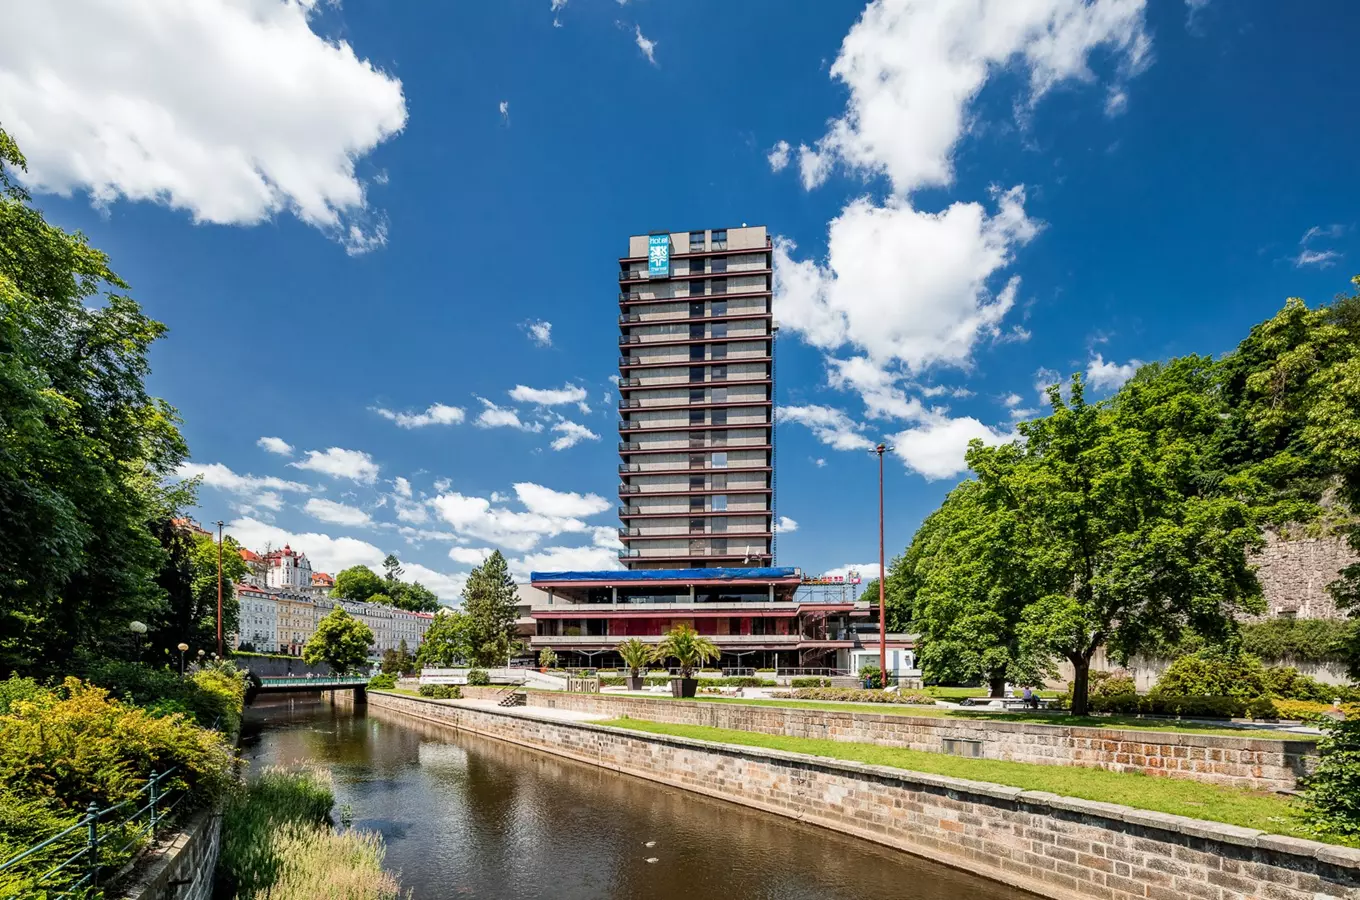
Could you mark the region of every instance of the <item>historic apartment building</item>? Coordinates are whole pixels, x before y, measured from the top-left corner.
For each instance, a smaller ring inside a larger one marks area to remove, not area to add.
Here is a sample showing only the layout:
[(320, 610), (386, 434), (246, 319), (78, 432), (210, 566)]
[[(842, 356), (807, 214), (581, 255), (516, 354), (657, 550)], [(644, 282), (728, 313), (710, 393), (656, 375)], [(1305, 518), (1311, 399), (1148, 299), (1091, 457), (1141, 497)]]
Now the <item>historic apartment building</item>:
[(629, 569), (772, 565), (774, 559), (773, 402), (774, 390), (771, 245), (765, 226), (635, 235), (629, 238), (627, 254), (619, 259), (620, 520), (621, 560)]

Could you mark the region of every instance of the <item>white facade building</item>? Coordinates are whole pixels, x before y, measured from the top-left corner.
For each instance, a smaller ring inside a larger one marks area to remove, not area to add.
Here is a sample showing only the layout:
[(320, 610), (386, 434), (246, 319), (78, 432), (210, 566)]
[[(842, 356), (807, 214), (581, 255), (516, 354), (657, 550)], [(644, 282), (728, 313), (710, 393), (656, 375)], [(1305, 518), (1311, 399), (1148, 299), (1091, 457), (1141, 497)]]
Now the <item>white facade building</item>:
[(238, 620), (237, 647), (244, 643), (250, 645), (260, 652), (274, 652), (278, 645), (278, 605), (274, 595), (250, 584), (238, 584), (235, 588), (239, 606)]
[(310, 592), (312, 587), (312, 567), (305, 554), (293, 550), (287, 545), (280, 551), (271, 551), (266, 555), (267, 587), (300, 592)]

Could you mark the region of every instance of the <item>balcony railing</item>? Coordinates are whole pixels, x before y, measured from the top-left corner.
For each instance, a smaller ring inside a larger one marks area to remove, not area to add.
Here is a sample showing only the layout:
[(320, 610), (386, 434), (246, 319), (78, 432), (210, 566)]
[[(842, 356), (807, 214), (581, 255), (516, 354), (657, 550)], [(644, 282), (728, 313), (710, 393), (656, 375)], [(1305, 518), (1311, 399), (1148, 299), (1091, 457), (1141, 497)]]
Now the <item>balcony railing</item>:
[(641, 378), (629, 377), (627, 378), (621, 378), (619, 382), (619, 387), (637, 387), (641, 385)]
[(636, 528), (621, 527), (617, 529), (619, 537), (635, 537), (640, 535), (642, 529)]
[(637, 429), (642, 427), (641, 423), (637, 423), (626, 420), (620, 420), (618, 423), (618, 430), (624, 431)]
[(632, 366), (639, 365), (641, 362), (640, 358), (635, 356), (624, 356), (619, 358), (619, 366)]
[(619, 340), (619, 344), (621, 345), (642, 343), (641, 336), (637, 335), (620, 335)]
[(618, 446), (619, 452), (635, 451), (641, 449), (641, 442), (621, 441)]
[(634, 463), (620, 463), (617, 470), (621, 473), (630, 473), (642, 471), (640, 464)]
[(636, 313), (631, 313), (629, 314), (621, 314), (619, 317), (619, 324), (629, 324), (641, 322), (641, 315)]
[(642, 510), (638, 507), (630, 506), (621, 506), (617, 508), (619, 517), (640, 515)]
[(627, 549), (618, 551), (618, 557), (622, 559), (627, 558), (638, 558), (641, 554), (639, 550)]
[(620, 484), (618, 490), (618, 494), (636, 494), (641, 492), (640, 487), (641, 486), (628, 484)]
[(641, 400), (637, 399), (624, 398), (620, 400), (618, 405), (620, 410), (638, 408), (642, 405)]
[[(792, 645), (826, 639), (805, 638), (800, 635), (704, 635), (720, 647), (774, 644), (787, 644)], [(535, 635), (530, 638), (530, 647), (563, 646), (614, 645), (628, 636), (615, 635)], [(662, 636), (639, 636), (639, 640), (645, 643), (655, 644), (660, 642)]]

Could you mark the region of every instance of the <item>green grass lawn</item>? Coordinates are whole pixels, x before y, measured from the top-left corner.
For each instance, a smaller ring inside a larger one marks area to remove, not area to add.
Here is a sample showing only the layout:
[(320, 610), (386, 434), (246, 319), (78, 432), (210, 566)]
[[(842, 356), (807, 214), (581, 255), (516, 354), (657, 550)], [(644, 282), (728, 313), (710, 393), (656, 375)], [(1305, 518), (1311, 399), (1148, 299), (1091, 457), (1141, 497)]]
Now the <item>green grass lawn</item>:
[[(1281, 796), (1195, 782), (1086, 768), (976, 759), (850, 742), (765, 735), (737, 730), (660, 723), (623, 717), (598, 724), (636, 731), (806, 754), (997, 784), (1236, 825), (1294, 837), (1315, 838), (1305, 827), (1301, 803)], [(1348, 843), (1343, 839), (1334, 837), (1333, 842)]]
[[(1276, 731), (1164, 720), (1151, 720), (1128, 716), (1082, 717), (1052, 713), (1006, 713), (966, 710), (955, 710), (939, 707), (884, 703), (853, 703), (847, 702), (700, 696), (693, 699), (701, 702), (738, 704), (912, 716), (1010, 721), (1065, 726), (1120, 729), (1283, 740), (1317, 741), (1317, 735), (1285, 733)], [(655, 699), (670, 700), (675, 698), (658, 694)]]

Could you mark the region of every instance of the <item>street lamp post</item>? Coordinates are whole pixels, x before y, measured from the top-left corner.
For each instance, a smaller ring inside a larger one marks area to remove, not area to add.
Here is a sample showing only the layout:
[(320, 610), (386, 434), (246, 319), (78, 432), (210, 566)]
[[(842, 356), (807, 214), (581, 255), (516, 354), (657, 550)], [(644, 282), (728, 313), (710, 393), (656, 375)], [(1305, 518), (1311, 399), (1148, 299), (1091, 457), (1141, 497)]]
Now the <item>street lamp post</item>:
[(223, 595), (222, 539), (223, 520), (216, 521), (218, 528), (218, 585), (217, 608), (217, 654), (219, 658), (223, 655), (222, 609)]
[(886, 641), (885, 582), (884, 501), (883, 482), (883, 459), (886, 446), (881, 442), (873, 449), (878, 458), (879, 480), (879, 582), (880, 656), (881, 686), (886, 689), (888, 685), (888, 678), (886, 660)]
[(181, 661), (181, 676), (183, 677), (185, 670), (184, 654), (189, 649), (189, 645), (187, 643), (181, 642), (176, 646), (180, 653)]

